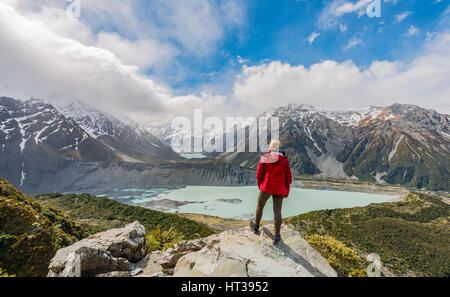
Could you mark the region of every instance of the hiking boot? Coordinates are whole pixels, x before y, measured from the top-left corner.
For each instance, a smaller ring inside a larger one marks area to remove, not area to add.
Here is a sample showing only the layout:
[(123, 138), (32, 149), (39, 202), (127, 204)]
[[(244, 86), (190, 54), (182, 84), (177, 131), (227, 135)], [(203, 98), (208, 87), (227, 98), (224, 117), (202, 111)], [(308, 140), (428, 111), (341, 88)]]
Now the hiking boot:
[(273, 244), (276, 245), (280, 242), (281, 238), (281, 235), (277, 234), (279, 235), (275, 235), (273, 240)]
[(259, 225), (257, 225), (253, 222), (250, 222), (250, 227), (253, 232), (257, 235), (259, 234)]

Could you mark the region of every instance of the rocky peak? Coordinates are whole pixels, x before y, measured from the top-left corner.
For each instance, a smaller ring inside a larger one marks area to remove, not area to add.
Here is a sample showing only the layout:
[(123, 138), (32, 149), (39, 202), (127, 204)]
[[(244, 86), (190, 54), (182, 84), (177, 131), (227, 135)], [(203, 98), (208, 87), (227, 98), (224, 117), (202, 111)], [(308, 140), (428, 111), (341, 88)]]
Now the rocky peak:
[(152, 162), (156, 160), (177, 160), (181, 159), (169, 146), (147, 131), (141, 128), (135, 123), (128, 125), (111, 115), (82, 102), (77, 101), (64, 105), (57, 106), (58, 108), (66, 117), (71, 119), (86, 131), (91, 136), (113, 150), (123, 161), (138, 162)]

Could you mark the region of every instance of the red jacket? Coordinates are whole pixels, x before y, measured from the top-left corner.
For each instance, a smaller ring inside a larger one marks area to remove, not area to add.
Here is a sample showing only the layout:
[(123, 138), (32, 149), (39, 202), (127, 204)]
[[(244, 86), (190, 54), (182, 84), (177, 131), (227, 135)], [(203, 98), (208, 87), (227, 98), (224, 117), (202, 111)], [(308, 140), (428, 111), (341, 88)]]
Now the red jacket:
[(258, 166), (256, 176), (259, 189), (267, 193), (275, 195), (281, 195), (287, 197), (290, 191), (290, 186), (292, 182), (292, 177), (291, 173), (290, 166), (288, 159), (279, 153), (275, 153), (269, 152), (262, 156)]

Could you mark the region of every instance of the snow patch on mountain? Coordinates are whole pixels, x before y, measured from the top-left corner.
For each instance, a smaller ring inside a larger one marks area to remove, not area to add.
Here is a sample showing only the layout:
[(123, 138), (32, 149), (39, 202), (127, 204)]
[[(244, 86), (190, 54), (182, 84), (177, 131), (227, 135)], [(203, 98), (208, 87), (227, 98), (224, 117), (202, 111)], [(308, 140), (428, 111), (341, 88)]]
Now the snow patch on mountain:
[(118, 130), (127, 126), (113, 116), (99, 110), (95, 108), (78, 101), (77, 101), (64, 105), (57, 105), (57, 108), (66, 118), (74, 120), (77, 124), (85, 130), (89, 135), (95, 139), (101, 136), (107, 135), (112, 136), (116, 135), (119, 131)]
[(401, 142), (402, 142), (404, 138), (404, 134), (403, 136), (402, 134), (396, 142), (394, 146), (394, 149), (390, 152), (389, 157), (389, 161), (393, 160), (392, 159), (395, 155)]

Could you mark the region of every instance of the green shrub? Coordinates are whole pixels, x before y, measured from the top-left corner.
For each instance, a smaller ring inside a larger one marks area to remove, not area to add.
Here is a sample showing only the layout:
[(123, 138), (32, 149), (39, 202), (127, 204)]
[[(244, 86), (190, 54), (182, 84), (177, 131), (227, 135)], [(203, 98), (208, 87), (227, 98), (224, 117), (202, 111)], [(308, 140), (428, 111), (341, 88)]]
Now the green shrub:
[(156, 229), (159, 226), (163, 230), (168, 230), (172, 228), (183, 234), (186, 239), (192, 239), (206, 237), (214, 233), (213, 231), (205, 225), (174, 214), (165, 213), (141, 207), (124, 204), (105, 197), (99, 197), (87, 194), (73, 194), (59, 195), (53, 193), (51, 194), (37, 195), (33, 197), (47, 207), (54, 207), (62, 211), (69, 217), (74, 220), (90, 221), (89, 231), (91, 234), (113, 228), (119, 228), (133, 222), (138, 221), (148, 230)]
[(184, 237), (182, 233), (178, 232), (175, 228), (171, 227), (167, 230), (162, 230), (159, 225), (157, 228), (147, 233), (146, 238), (146, 248), (148, 252), (159, 250), (164, 251), (172, 247), (177, 243), (184, 240)]
[(39, 203), (9, 185), (6, 180), (0, 178), (0, 266), (8, 270), (8, 272), (20, 276), (44, 276), (47, 274), (50, 261), (53, 257), (58, 249), (72, 244), (77, 240), (89, 236), (84, 228), (67, 218), (59, 211), (55, 209), (42, 207)]
[(349, 276), (352, 277), (368, 277), (367, 272), (364, 270), (355, 270), (351, 271), (351, 272)]
[(323, 236), (315, 234), (310, 236), (305, 236), (305, 238), (311, 246), (315, 248), (330, 264), (338, 273), (339, 276), (348, 276), (352, 273), (356, 273), (355, 270), (359, 267), (362, 260), (355, 251), (348, 247), (346, 245), (332, 237), (328, 236)]
[(2, 270), (2, 268), (0, 268), (0, 277), (15, 277), (15, 275), (8, 275), (7, 272)]
[(410, 193), (401, 201), (397, 202), (374, 204), (364, 207), (316, 211), (286, 219), (287, 223), (292, 224), (302, 235), (314, 235), (331, 236), (350, 247), (361, 252), (360, 256), (373, 253), (379, 254), (384, 267), (389, 269), (393, 274), (401, 276), (408, 275), (439, 277), (450, 276), (450, 225), (448, 220), (450, 213), (450, 205), (446, 204), (441, 198), (421, 193)]

